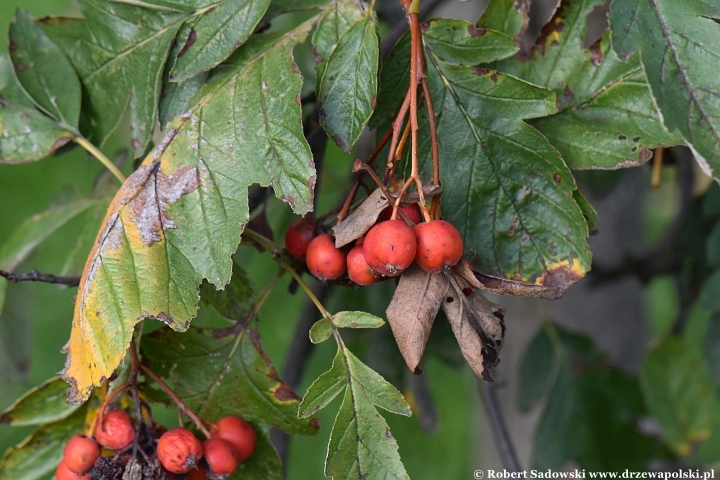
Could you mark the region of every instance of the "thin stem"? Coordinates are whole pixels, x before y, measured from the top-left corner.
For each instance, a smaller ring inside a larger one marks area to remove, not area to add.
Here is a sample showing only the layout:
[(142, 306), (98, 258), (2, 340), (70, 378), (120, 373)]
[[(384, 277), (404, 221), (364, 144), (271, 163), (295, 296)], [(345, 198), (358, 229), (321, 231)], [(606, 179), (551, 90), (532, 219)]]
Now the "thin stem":
[(521, 472), (522, 468), (504, 421), (495, 390), (483, 381), (478, 379), (480, 391), (483, 401), (492, 429), (496, 444), (504, 465), (507, 470), (511, 472)]
[(439, 149), (437, 137), (436, 123), (435, 119), (434, 108), (426, 77), (423, 73), (421, 83), (428, 113), (428, 117), (431, 142), (431, 150), (433, 165), (433, 183), (440, 185), (439, 157)]
[(179, 409), (189, 417), (194, 423), (197, 428), (208, 438), (210, 438), (210, 434), (197, 414), (187, 407), (184, 403), (166, 383), (162, 379), (146, 366), (142, 363), (138, 366), (143, 372), (160, 386), (177, 405)]
[(410, 105), (410, 89), (408, 89), (402, 105), (392, 125), (392, 141), (391, 141), (385, 175), (385, 180), (392, 177), (395, 163), (394, 159), (394, 155), (399, 139), (399, 135), (401, 130)]
[(74, 141), (81, 146), (98, 160), (117, 178), (120, 183), (124, 183), (127, 179), (124, 175), (111, 160), (107, 157), (96, 147), (90, 142), (82, 136), (79, 135), (74, 137)]
[(11, 282), (16, 282), (33, 281), (70, 286), (77, 286), (80, 282), (80, 277), (70, 276), (72, 277), (56, 276), (52, 274), (47, 274), (39, 272), (36, 269), (29, 273), (15, 274), (4, 270), (0, 270), (0, 276), (5, 278)]
[(659, 147), (654, 150), (652, 172), (651, 177), (650, 188), (654, 190), (661, 188), (661, 175), (663, 163), (664, 153), (665, 149), (663, 147)]
[(406, 123), (406, 127), (400, 140), (394, 155), (394, 160), (396, 161), (400, 160), (403, 151), (407, 142), (410, 130), (410, 123)]
[(299, 274), (287, 263), (283, 262), (281, 265), (284, 269), (290, 273), (321, 313), (323, 317), (331, 321), (332, 323), (332, 316), (324, 307), (320, 301), (314, 293), (310, 288), (303, 280)]

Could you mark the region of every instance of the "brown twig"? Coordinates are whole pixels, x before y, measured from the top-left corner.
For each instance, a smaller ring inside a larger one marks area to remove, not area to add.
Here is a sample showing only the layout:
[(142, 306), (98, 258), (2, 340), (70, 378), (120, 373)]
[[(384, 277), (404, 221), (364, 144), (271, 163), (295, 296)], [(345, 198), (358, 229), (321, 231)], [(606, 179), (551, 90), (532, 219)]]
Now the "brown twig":
[(15, 282), (33, 281), (70, 286), (77, 286), (80, 282), (80, 277), (72, 276), (58, 276), (51, 274), (42, 273), (36, 270), (33, 270), (29, 273), (22, 273), (16, 274), (4, 270), (0, 270), (0, 276), (5, 278), (10, 282), (17, 283)]

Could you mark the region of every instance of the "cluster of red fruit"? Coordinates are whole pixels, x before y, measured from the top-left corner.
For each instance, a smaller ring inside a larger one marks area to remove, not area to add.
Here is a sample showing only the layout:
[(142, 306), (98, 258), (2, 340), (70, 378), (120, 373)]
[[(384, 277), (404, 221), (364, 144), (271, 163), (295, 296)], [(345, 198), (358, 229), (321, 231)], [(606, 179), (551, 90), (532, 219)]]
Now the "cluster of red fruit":
[(305, 260), (310, 273), (322, 280), (335, 280), (347, 273), (350, 279), (359, 285), (369, 285), (379, 280), (382, 276), (393, 277), (400, 274), (414, 262), (427, 272), (435, 274), (446, 270), (457, 263), (463, 256), (463, 243), (459, 231), (451, 224), (443, 220), (422, 221), (420, 210), (416, 203), (399, 209), (415, 226), (411, 227), (403, 220), (391, 218), (392, 208), (388, 207), (381, 214), (376, 224), (346, 253), (335, 246), (334, 238), (325, 232), (318, 235), (316, 221), (309, 217), (298, 220), (290, 226), (285, 236), (286, 248), (293, 257)]
[[(188, 474), (185, 478), (189, 480), (225, 479), (235, 472), (240, 462), (246, 460), (255, 449), (257, 438), (253, 427), (243, 419), (235, 416), (227, 416), (212, 425), (210, 432), (210, 438), (201, 443), (190, 431), (184, 428), (175, 428), (164, 432), (157, 441), (156, 450), (157, 459), (165, 470), (166, 477), (171, 480), (177, 478), (174, 474)], [(101, 424), (95, 432), (94, 438), (79, 434), (73, 436), (65, 446), (63, 459), (56, 470), (55, 476), (56, 480), (90, 480), (91, 471), (101, 456), (100, 446), (119, 453), (131, 446), (136, 436), (131, 417), (123, 410), (111, 410), (104, 414)]]

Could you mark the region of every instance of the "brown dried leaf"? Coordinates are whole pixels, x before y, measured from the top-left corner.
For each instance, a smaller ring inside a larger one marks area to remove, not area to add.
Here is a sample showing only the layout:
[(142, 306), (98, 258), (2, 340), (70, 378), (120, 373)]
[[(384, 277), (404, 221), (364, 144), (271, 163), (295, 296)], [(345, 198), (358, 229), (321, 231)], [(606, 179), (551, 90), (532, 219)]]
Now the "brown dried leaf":
[(374, 225), (383, 209), (388, 206), (388, 200), (380, 189), (375, 189), (354, 212), (333, 228), (335, 236), (335, 246), (339, 248), (359, 238), (363, 235)]
[(470, 285), (476, 288), (493, 293), (501, 295), (524, 296), (545, 299), (557, 299), (561, 297), (566, 288), (548, 285), (535, 285), (493, 276), (477, 272), (473, 270), (472, 266), (469, 262), (462, 260), (453, 268), (460, 280), (460, 278)]
[(414, 264), (401, 275), (399, 284), (391, 302), (386, 311), (391, 328), (401, 353), (409, 368), (414, 372), (422, 358), (434, 319), (442, 305), (449, 287), (448, 278), (440, 274), (431, 275)]
[(475, 291), (467, 298), (462, 290), (461, 278), (455, 277), (449, 277), (449, 288), (442, 306), (450, 323), (464, 357), (475, 373), (482, 379), (491, 384), (493, 380), (491, 368), (498, 364), (498, 352), (501, 347), (504, 334), (504, 325), (502, 319), (504, 315), (502, 308), (487, 300), (479, 291)]

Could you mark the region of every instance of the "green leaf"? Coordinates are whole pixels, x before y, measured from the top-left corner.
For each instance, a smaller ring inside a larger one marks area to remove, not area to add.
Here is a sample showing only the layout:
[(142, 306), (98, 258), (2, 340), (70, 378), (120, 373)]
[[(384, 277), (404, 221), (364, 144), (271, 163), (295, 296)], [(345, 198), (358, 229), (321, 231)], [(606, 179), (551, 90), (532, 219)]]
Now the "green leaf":
[(498, 69), (554, 91), (559, 97), (560, 110), (557, 114), (533, 121), (532, 125), (539, 129), (559, 151), (570, 168), (577, 169), (599, 168), (606, 169), (624, 168), (644, 163), (651, 157), (653, 148), (684, 143), (681, 136), (667, 132), (656, 110), (651, 93), (637, 55), (622, 63), (610, 46), (609, 32), (596, 43), (586, 48), (583, 43), (590, 13), (603, 4), (603, 0), (582, 0), (575, 2), (564, 2), (544, 29), (538, 44), (530, 54), (530, 58), (505, 60), (498, 65)]
[(385, 321), (378, 317), (362, 311), (345, 311), (333, 315), (333, 323), (336, 327), (343, 328), (378, 328), (384, 325)]
[(43, 19), (41, 23), (45, 31), (66, 54), (79, 75), (86, 94), (83, 117), (88, 123), (80, 126), (94, 143), (104, 143), (116, 128), (125, 110), (129, 106), (132, 145), (137, 157), (143, 154), (149, 142), (156, 123), (163, 67), (173, 40), (182, 23), (189, 18), (191, 14), (158, 7), (154, 8), (148, 3), (137, 4), (91, 0), (79, 0), (84, 19), (59, 17)]
[(720, 178), (717, 170), (720, 166), (720, 90), (715, 69), (708, 67), (710, 59), (720, 57), (720, 46), (716, 40), (720, 34), (720, 13), (715, 3), (702, 0), (690, 0), (679, 2), (672, 0), (615, 0), (609, 16), (613, 35), (613, 48), (623, 59), (638, 51), (656, 102), (670, 131), (678, 131), (692, 148), (700, 165), (709, 176)]
[(263, 349), (257, 331), (252, 328), (245, 328), (237, 332), (194, 328), (181, 335), (164, 328), (142, 338), (142, 352), (151, 369), (168, 382), (179, 397), (202, 418), (212, 421), (228, 415), (237, 415), (253, 423), (261, 423), (278, 427), (291, 434), (313, 435), (318, 427), (316, 420), (305, 421), (297, 418), (299, 398), (288, 385), (281, 381)]
[(344, 151), (349, 152), (357, 140), (372, 114), (375, 104), (378, 84), (377, 77), (379, 65), (379, 44), (376, 21), (374, 16), (369, 15), (356, 22), (340, 38), (337, 46), (329, 57), (325, 71), (319, 83), (318, 100), (320, 123), (328, 134)]
[(9, 58), (6, 54), (2, 53), (0, 56), (0, 99), (4, 100), (7, 104), (34, 109), (35, 106), (22, 89), (16, 79), (13, 66)]
[(230, 283), (226, 285), (223, 290), (218, 290), (207, 283), (202, 284), (200, 293), (203, 303), (213, 306), (218, 313), (223, 317), (230, 320), (243, 320), (247, 313), (253, 310), (255, 297), (249, 277), (243, 268), (234, 262), (232, 277)]
[(5, 163), (17, 164), (39, 160), (45, 157), (73, 139), (73, 134), (59, 126), (49, 118), (34, 109), (4, 105), (0, 102), (0, 164)]
[(477, 28), (464, 20), (439, 19), (430, 21), (423, 39), (426, 45), (432, 49), (434, 55), (447, 62), (471, 66), (491, 62), (514, 55), (518, 50), (518, 46), (514, 40), (505, 34), (485, 28)]
[(257, 444), (250, 458), (240, 463), (237, 470), (229, 478), (229, 480), (283, 480), (283, 469), (282, 464), (277, 452), (265, 432), (257, 431)]
[(334, 330), (331, 322), (324, 318), (313, 324), (309, 332), (309, 336), (312, 343), (316, 344), (324, 342), (332, 336)]
[[(556, 113), (556, 97), (552, 92), (496, 71), (451, 65), (439, 59), (429, 49), (428, 72), (430, 88), (435, 105), (440, 157), (447, 168), (440, 168), (443, 187), (443, 217), (459, 229), (464, 239), (466, 253), (479, 257), (488, 272), (529, 283), (565, 288), (584, 276), (590, 267), (590, 251), (585, 239), (589, 232), (581, 210), (573, 199), (573, 192), (576, 188), (572, 175), (555, 150), (542, 135), (521, 120)], [(420, 144), (420, 156), (426, 176), (431, 167), (429, 141)], [(409, 45), (407, 40), (399, 42), (397, 58), (402, 58)], [(427, 118), (423, 113), (421, 129), (427, 128)]]
[(29, 13), (23, 10), (18, 10), (10, 27), (10, 53), (18, 80), (24, 89), (37, 104), (57, 120), (70, 127), (77, 129), (79, 120), (81, 97), (80, 83), (72, 66), (58, 46), (54, 44), (34, 21)]
[(271, 19), (283, 13), (308, 10), (317, 10), (324, 9), (332, 0), (272, 0), (267, 10), (266, 19)]
[(326, 406), (345, 388), (345, 394), (332, 429), (325, 468), (325, 475), (337, 479), (348, 479), (365, 478), (369, 479), (408, 478), (397, 451), (397, 445), (385, 420), (374, 407), (374, 404), (393, 413), (410, 416), (411, 412), (401, 393), (379, 375), (364, 364), (340, 343), (331, 369), (320, 376), (310, 387), (299, 409), (299, 416), (311, 415)]
[(8, 424), (12, 426), (18, 426), (37, 425), (54, 422), (66, 418), (78, 408), (67, 404), (66, 395), (67, 384), (57, 376), (28, 391), (0, 414), (0, 423)]
[(6, 241), (0, 248), (0, 269), (11, 271), (25, 259), (39, 245), (58, 229), (80, 214), (96, 204), (96, 200), (84, 199), (62, 206), (53, 208), (30, 217), (14, 230)]
[(83, 430), (86, 411), (86, 408), (80, 408), (67, 418), (56, 422), (43, 425), (36, 430), (20, 444), (7, 450), (0, 461), (0, 478), (23, 480), (36, 480), (44, 478), (56, 469), (62, 458), (65, 444), (69, 438)]
[(598, 215), (593, 207), (578, 189), (573, 192), (573, 197), (576, 202), (580, 208), (586, 221), (588, 228), (589, 233), (592, 234), (597, 233), (596, 225), (599, 219)]
[(530, 342), (522, 358), (519, 371), (519, 387), (517, 395), (518, 407), (524, 411), (528, 410), (549, 391), (557, 375), (558, 361), (554, 351), (552, 342), (545, 328), (541, 328), (538, 333)]
[[(82, 230), (76, 239), (74, 247), (70, 250), (60, 271), (60, 275), (69, 276), (79, 276), (82, 272), (86, 262), (103, 222), (105, 213), (110, 205), (110, 198), (106, 197), (97, 200), (87, 211), (84, 215), (84, 225)], [(114, 176), (111, 180), (115, 181)]]
[(690, 454), (694, 443), (704, 440), (709, 436), (713, 410), (720, 408), (715, 397), (715, 387), (714, 382), (705, 365), (679, 340), (673, 337), (666, 337), (648, 353), (643, 363), (640, 378), (644, 398), (650, 412), (661, 425), (666, 442), (680, 455)]
[(232, 266), (231, 254), (235, 251), (243, 228), (248, 219), (247, 190), (251, 184), (273, 185), (276, 195), (291, 205), (297, 213), (303, 214), (311, 210), (315, 175), (311, 152), (303, 133), (299, 98), (302, 79), (292, 57), (293, 48), (305, 39), (313, 23), (311, 19), (285, 35), (255, 36), (240, 49), (234, 59), (237, 63), (228, 65), (202, 90), (197, 105), (170, 124), (165, 138), (119, 190), (108, 212), (101, 235), (90, 256), (79, 288), (64, 377), (73, 385), (68, 398), (73, 402), (80, 402), (87, 398), (92, 388), (110, 375), (124, 357), (134, 326), (144, 317), (159, 318), (176, 330), (185, 330), (197, 311), (198, 286), (204, 278), (220, 289), (230, 281)]
[(523, 31), (527, 28), (529, 21), (528, 13), (530, 8), (530, 4), (529, 0), (491, 0), (478, 23), (479, 27), (492, 29), (503, 33), (514, 38), (518, 38)]
[(362, 19), (367, 14), (365, 5), (357, 0), (339, 0), (332, 3), (326, 10), (318, 22), (315, 32), (312, 38), (313, 49), (316, 65), (318, 91), (330, 56), (337, 46), (340, 39), (354, 24)]
[(262, 18), (271, 0), (224, 0), (200, 16), (192, 25), (187, 35), (180, 37), (182, 48), (175, 62), (171, 75), (171, 81), (178, 82), (189, 79), (218, 65), (246, 41)]

